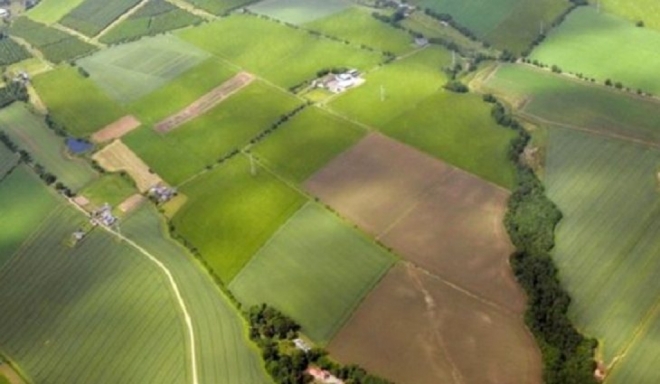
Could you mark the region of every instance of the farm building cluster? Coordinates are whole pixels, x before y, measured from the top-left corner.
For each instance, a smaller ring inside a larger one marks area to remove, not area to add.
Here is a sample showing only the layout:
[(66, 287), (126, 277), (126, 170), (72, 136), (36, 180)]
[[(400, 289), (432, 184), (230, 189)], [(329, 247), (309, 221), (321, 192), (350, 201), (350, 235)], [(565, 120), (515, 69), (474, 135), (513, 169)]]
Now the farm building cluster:
[(361, 85), (365, 80), (360, 76), (360, 72), (354, 68), (341, 73), (330, 73), (316, 80), (312, 85), (315, 87), (326, 89), (335, 94), (344, 92), (347, 89)]
[(169, 187), (165, 185), (157, 185), (149, 188), (149, 196), (156, 200), (159, 203), (164, 203), (170, 200), (177, 195), (177, 191), (175, 188)]
[(91, 213), (91, 219), (90, 221), (92, 225), (99, 225), (99, 224), (107, 226), (111, 226), (117, 222), (117, 218), (112, 214), (112, 207), (106, 203), (100, 208), (96, 210)]

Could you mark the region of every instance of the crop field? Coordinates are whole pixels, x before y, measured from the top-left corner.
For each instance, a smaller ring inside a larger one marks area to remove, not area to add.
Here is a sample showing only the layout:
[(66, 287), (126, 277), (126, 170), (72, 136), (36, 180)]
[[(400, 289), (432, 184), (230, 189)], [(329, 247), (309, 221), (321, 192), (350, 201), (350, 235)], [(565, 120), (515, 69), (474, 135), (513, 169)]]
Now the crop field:
[[(565, 214), (556, 231), (556, 245), (553, 255), (559, 269), (562, 282), (573, 298), (570, 315), (580, 329), (601, 341), (599, 354), (608, 366), (618, 359), (612, 373), (622, 370), (622, 376), (630, 379), (619, 382), (654, 382), (660, 379), (653, 363), (658, 354), (649, 354), (636, 361), (630, 358), (637, 348), (647, 348), (651, 344), (660, 342), (652, 324), (657, 319), (660, 291), (656, 278), (660, 270), (660, 260), (657, 256), (660, 249), (660, 203), (658, 199), (658, 165), (660, 161), (660, 151), (646, 147), (569, 130), (551, 129), (546, 167), (546, 182), (548, 195)], [(644, 381), (651, 376), (654, 380)]]
[(314, 203), (308, 203), (285, 223), (232, 281), (229, 288), (244, 305), (251, 306), (265, 302), (281, 310), (301, 324), (303, 332), (317, 343), (326, 344), (346, 320), (361, 300), (376, 284), (395, 261), (395, 257), (376, 245), (373, 241), (349, 226), (324, 208)]
[[(296, 29), (251, 15), (233, 15), (215, 22), (177, 32), (178, 36), (210, 52), (284, 87), (291, 87), (315, 78), (318, 70), (336, 67), (351, 67), (363, 70), (371, 69), (382, 60), (382, 55), (350, 45), (313, 35), (301, 29)], [(217, 39), (216, 36), (226, 36), (222, 39)], [(262, 36), (269, 36), (265, 40)]]
[(359, 126), (335, 116), (316, 107), (308, 107), (290, 120), (264, 140), (252, 148), (260, 160), (279, 174), (297, 182), (302, 182), (340, 153), (349, 148), (363, 137), (367, 131)]
[(216, 15), (221, 15), (225, 13), (234, 9), (242, 7), (251, 4), (257, 0), (188, 0), (189, 3), (193, 5), (209, 12)]
[(85, 35), (92, 37), (98, 34), (109, 25), (123, 14), (138, 4), (141, 0), (115, 0), (111, 1), (101, 0), (84, 0), (82, 3), (73, 9), (62, 18), (59, 23), (80, 32)]
[(267, 0), (258, 2), (248, 8), (253, 12), (286, 22), (299, 25), (326, 17), (337, 13), (351, 6), (350, 1), (344, 0)]
[(133, 184), (127, 178), (117, 174), (106, 174), (99, 178), (89, 185), (83, 190), (80, 193), (90, 200), (90, 201), (94, 206), (99, 207), (106, 203), (110, 204), (113, 208), (117, 206), (130, 196), (137, 192)]
[(10, 151), (4, 144), (0, 144), (0, 183), (4, 179), (7, 174), (16, 167), (19, 161), (19, 155)]
[(22, 46), (9, 37), (0, 38), (0, 66), (7, 66), (30, 58), (31, 56), (29, 52)]
[[(544, 63), (557, 65), (565, 71), (584, 74), (595, 78), (601, 82), (610, 79), (632, 89), (640, 89), (655, 94), (660, 94), (660, 77), (655, 70), (660, 64), (660, 32), (650, 29), (637, 27), (630, 21), (611, 15), (599, 13), (593, 7), (579, 7), (567, 17), (560, 27), (552, 31), (543, 43), (534, 50), (530, 58)], [(617, 47), (616, 55), (619, 60), (610, 60), (613, 54), (612, 47)]]
[(28, 151), (34, 160), (44, 166), (46, 170), (56, 176), (64, 184), (72, 190), (77, 191), (95, 178), (97, 174), (88, 164), (81, 160), (73, 158), (66, 154), (64, 138), (58, 136), (46, 126), (42, 117), (30, 112), (24, 104), (16, 103), (0, 111), (0, 130), (4, 131), (19, 147)]
[(4, 219), (0, 220), (0, 230), (3, 234), (0, 240), (0, 272), (4, 265), (12, 256), (29, 236), (56, 207), (57, 203), (55, 195), (46, 188), (38, 177), (28, 169), (26, 165), (21, 165), (3, 179), (0, 183), (0, 216)]
[(152, 125), (172, 114), (178, 112), (235, 75), (237, 71), (217, 58), (210, 58), (183, 73), (173, 80), (149, 94), (136, 101), (128, 106), (145, 124)]
[(49, 25), (55, 23), (80, 4), (85, 0), (42, 0), (37, 3), (38, 4), (27, 12), (27, 16), (31, 19), (38, 22)]
[(129, 103), (146, 95), (194, 67), (208, 58), (209, 54), (171, 35), (164, 35), (116, 46), (102, 51), (79, 61), (78, 65), (90, 73), (90, 78), (110, 96), (120, 103)]
[(441, 91), (424, 100), (414, 109), (399, 116), (383, 127), (382, 132), (400, 141), (420, 149), (453, 165), (506, 188), (511, 188), (515, 181), (515, 171), (507, 156), (510, 141), (516, 136), (511, 129), (501, 127), (495, 123), (490, 114), (491, 105), (483, 102), (480, 96), (472, 94), (458, 94), (447, 91)]
[(64, 126), (71, 135), (79, 137), (85, 137), (113, 122), (125, 115), (123, 109), (95, 85), (93, 81), (80, 75), (76, 69), (68, 66), (61, 66), (54, 70), (35, 77), (32, 82), (40, 97), (46, 105), (50, 114), (55, 121)]
[(425, 269), (438, 278), (449, 281), (507, 311), (522, 314), (526, 300), (514, 279), (508, 264), (508, 258), (512, 249), (502, 224), (508, 192), (460, 170), (449, 166), (414, 149), (378, 134), (371, 134), (323, 168), (305, 183), (305, 187), (314, 195), (407, 260)]
[[(656, 29), (660, 29), (660, 3), (654, 0), (637, 0), (633, 1), (619, 0), (600, 0), (599, 2), (601, 11), (622, 16), (634, 22), (643, 21), (644, 26)], [(590, 0), (590, 3), (595, 3), (595, 0)]]
[(517, 65), (503, 65), (485, 83), (482, 88), (506, 99), (517, 108), (523, 116), (543, 124), (555, 123), (591, 131), (614, 137), (626, 137), (638, 140), (660, 143), (660, 114), (657, 101), (641, 98), (601, 86), (597, 86), (583, 81), (573, 80), (534, 68)]
[(468, 28), (478, 36), (499, 48), (507, 49), (514, 52), (524, 51), (539, 34), (541, 22), (547, 26), (571, 4), (564, 0), (460, 0), (414, 0), (413, 3), (425, 8), (429, 8), (437, 12), (450, 14), (458, 23)]
[(145, 203), (139, 210), (132, 214), (122, 227), (122, 232), (154, 255), (171, 271), (178, 285), (192, 319), (196, 340), (199, 379), (200, 383), (211, 384), (220, 383), (224, 384), (239, 383), (269, 384), (271, 381), (263, 368), (261, 360), (256, 349), (248, 339), (246, 326), (237, 311), (218, 288), (210, 277), (183, 247), (171, 239), (167, 233), (165, 224), (154, 207)]
[(486, 304), (474, 297), (408, 264), (400, 263), (393, 268), (367, 297), (350, 319), (329, 345), (329, 352), (341, 362), (360, 364), (370, 371), (402, 384), (471, 383), (541, 383), (541, 361), (532, 337), (527, 332), (521, 318)]
[(55, 63), (71, 60), (90, 53), (98, 49), (93, 45), (89, 44), (80, 40), (75, 37), (64, 32), (33, 21), (25, 17), (20, 17), (13, 21), (9, 30), (9, 34), (23, 39), (43, 53), (46, 59)]
[(169, 3), (164, 0), (150, 0), (146, 5), (139, 9), (129, 17), (100, 38), (101, 42), (110, 44), (134, 40), (144, 36), (150, 36), (159, 34), (191, 25), (201, 23), (202, 19), (185, 11), (180, 8)]
[(141, 192), (145, 192), (155, 185), (159, 184), (163, 181), (158, 174), (154, 173), (135, 153), (120, 140), (116, 140), (93, 155), (92, 159), (109, 172), (126, 172), (133, 180), (137, 189)]
[(120, 138), (141, 126), (141, 122), (131, 115), (127, 115), (108, 125), (91, 135), (91, 141), (95, 143), (101, 143)]
[(72, 233), (87, 222), (86, 218), (73, 209), (62, 205), (42, 223), (30, 239), (0, 271), (1, 304), (4, 309), (0, 315), (0, 340), (3, 350), (28, 373), (30, 381), (56, 383), (89, 382), (99, 383), (136, 380), (143, 382), (185, 381), (189, 379), (183, 318), (165, 278), (149, 260), (124, 243), (118, 243), (112, 236), (101, 230), (94, 230), (74, 247), (67, 245)]
[(282, 115), (294, 109), (301, 103), (290, 95), (262, 82), (254, 82), (241, 91), (227, 99), (208, 112), (166, 134), (161, 134), (139, 130), (126, 137), (128, 145), (167, 181), (173, 184), (179, 184), (232, 151), (244, 146), (260, 132), (268, 128)]
[(366, 82), (357, 88), (346, 91), (328, 104), (330, 108), (349, 117), (377, 128), (381, 128), (398, 116), (413, 109), (422, 101), (440, 90), (447, 80), (442, 68), (451, 64), (451, 55), (445, 49), (431, 47), (406, 58), (392, 63), (375, 70), (365, 75)]
[(395, 28), (383, 22), (376, 20), (371, 14), (372, 10), (354, 7), (351, 7), (337, 14), (304, 25), (305, 28), (325, 33), (325, 34), (347, 40), (354, 43), (361, 44), (384, 51), (391, 52), (398, 55), (405, 53), (414, 49), (413, 37), (405, 31)]
[(239, 155), (179, 188), (182, 193), (188, 197), (186, 204), (179, 210), (172, 220), (176, 233), (197, 249), (213, 271), (226, 283), (232, 280), (254, 254), (273, 234), (281, 225), (304, 204), (304, 197), (284, 184), (271, 174), (261, 168), (257, 169), (256, 175), (252, 176), (248, 159)]

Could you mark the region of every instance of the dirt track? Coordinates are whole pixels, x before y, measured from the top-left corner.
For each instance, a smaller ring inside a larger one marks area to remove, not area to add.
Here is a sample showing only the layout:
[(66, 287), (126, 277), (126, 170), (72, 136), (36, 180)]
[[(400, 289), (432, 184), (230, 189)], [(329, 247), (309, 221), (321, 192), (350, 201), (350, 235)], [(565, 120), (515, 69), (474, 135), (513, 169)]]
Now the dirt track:
[(254, 76), (246, 72), (240, 72), (231, 79), (225, 82), (200, 98), (181, 111), (165, 119), (154, 126), (155, 130), (160, 133), (166, 133), (205, 113), (227, 98), (234, 94), (249, 84), (254, 80)]

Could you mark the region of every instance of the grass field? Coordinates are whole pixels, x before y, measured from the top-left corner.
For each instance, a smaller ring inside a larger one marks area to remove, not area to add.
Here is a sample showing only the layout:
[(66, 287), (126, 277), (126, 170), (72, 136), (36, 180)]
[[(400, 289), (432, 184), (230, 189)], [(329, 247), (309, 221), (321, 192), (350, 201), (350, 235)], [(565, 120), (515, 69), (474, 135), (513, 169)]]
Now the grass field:
[(248, 5), (254, 2), (256, 0), (189, 0), (188, 2), (193, 5), (209, 12), (213, 14), (221, 15), (236, 8)]
[(25, 17), (20, 17), (13, 21), (9, 30), (9, 34), (23, 39), (42, 53), (47, 60), (56, 63), (72, 60), (90, 53), (97, 49), (95, 46), (82, 41), (67, 33), (33, 21)]
[(302, 24), (316, 20), (342, 11), (350, 6), (350, 2), (345, 0), (265, 0), (257, 3), (249, 7), (250, 11), (293, 24)]
[(499, 67), (496, 73), (488, 79), (482, 87), (484, 92), (492, 92), (509, 101), (525, 116), (542, 124), (553, 123), (575, 126), (608, 135), (623, 136), (645, 141), (660, 143), (660, 114), (657, 102), (637, 97), (600, 86), (593, 85), (583, 81), (573, 80), (534, 68), (516, 65), (505, 65)]
[(19, 160), (19, 155), (16, 153), (10, 151), (4, 144), (0, 144), (0, 181), (5, 178), (6, 175), (18, 164)]
[(137, 191), (133, 184), (127, 178), (117, 174), (106, 174), (101, 177), (92, 183), (83, 190), (80, 193), (90, 200), (93, 205), (99, 207), (106, 203), (110, 204), (114, 208), (131, 195), (137, 193)]
[(371, 72), (365, 76), (366, 83), (356, 88), (346, 91), (328, 104), (330, 108), (349, 117), (377, 128), (381, 128), (394, 119), (408, 111), (412, 110), (422, 101), (437, 92), (445, 83), (447, 79), (441, 68), (451, 63), (451, 55), (444, 49), (432, 47), (401, 60), (396, 61)]
[(496, 125), (490, 114), (491, 105), (483, 102), (480, 96), (472, 94), (459, 94), (442, 91), (423, 101), (414, 109), (399, 116), (383, 127), (382, 132), (398, 140), (418, 148), (431, 155), (506, 188), (512, 188), (515, 182), (515, 171), (507, 156), (510, 141), (516, 136), (512, 130)]
[(255, 176), (251, 176), (249, 160), (242, 156), (237, 156), (180, 188), (180, 191), (188, 197), (187, 203), (178, 211), (172, 221), (177, 233), (198, 249), (202, 256), (218, 276), (226, 283), (232, 280), (253, 255), (291, 215), (303, 205), (304, 198), (265, 170), (259, 168)]
[[(562, 25), (551, 32), (543, 43), (532, 52), (531, 58), (547, 64), (557, 65), (565, 71), (584, 74), (590, 77), (594, 77), (601, 82), (610, 79), (614, 82), (621, 82), (625, 86), (634, 89), (640, 88), (645, 91), (660, 95), (660, 78), (655, 70), (660, 64), (660, 32), (650, 29), (636, 27), (632, 22), (609, 14), (599, 13), (592, 7), (580, 7), (570, 14)], [(610, 60), (614, 53), (618, 59)], [(616, 46), (616, 53), (612, 50)]]
[(150, 36), (166, 32), (202, 22), (202, 19), (189, 13), (174, 5), (164, 0), (150, 0), (147, 4), (108, 32), (101, 36), (100, 41), (104, 43), (115, 43), (134, 40), (144, 36)]
[(455, 0), (414, 0), (413, 3), (425, 8), (430, 8), (439, 13), (448, 13), (460, 24), (468, 28), (479, 37), (500, 48), (516, 52), (524, 51), (539, 34), (540, 24), (543, 23), (547, 26), (563, 11), (571, 4), (565, 0)]
[(244, 305), (257, 305), (264, 302), (274, 306), (293, 318), (302, 325), (302, 331), (317, 343), (326, 344), (346, 320), (361, 300), (373, 287), (396, 259), (366, 237), (317, 204), (308, 203), (285, 223), (232, 281), (229, 288)]
[[(614, 366), (612, 383), (657, 382), (660, 378), (654, 364), (658, 354), (641, 354), (651, 345), (660, 342), (653, 322), (657, 320), (660, 292), (656, 277), (660, 271), (660, 260), (657, 256), (660, 249), (660, 202), (658, 198), (658, 165), (660, 161), (660, 152), (642, 146), (568, 130), (554, 129), (550, 133), (546, 172), (547, 193), (565, 215), (556, 232), (556, 246), (553, 254), (560, 271), (561, 280), (573, 299), (569, 313), (577, 326), (587, 334), (601, 341), (599, 354), (606, 365), (612, 364), (617, 357), (621, 359)], [(621, 381), (614, 380), (621, 371)]]
[(339, 13), (304, 25), (305, 28), (322, 32), (328, 35), (337, 37), (354, 43), (361, 44), (384, 51), (391, 52), (398, 55), (405, 53), (414, 49), (413, 37), (405, 31), (396, 28), (375, 19), (371, 14), (372, 10), (365, 8), (351, 7)]
[(56, 207), (57, 201), (54, 195), (44, 187), (40, 179), (29, 170), (26, 166), (22, 165), (17, 168), (9, 175), (0, 182), (0, 215), (4, 219), (0, 221), (0, 230), (3, 235), (0, 239), (0, 270), (29, 236)]
[(7, 37), (3, 37), (5, 38), (0, 38), (0, 66), (6, 67), (7, 66), (30, 58), (31, 56), (29, 52), (21, 45), (17, 43), (12, 39)]
[(85, 0), (74, 8), (59, 21), (61, 24), (71, 28), (91, 37), (95, 36), (123, 14), (138, 4), (141, 0), (114, 0), (110, 2), (105, 0)]
[(36, 6), (27, 12), (27, 16), (31, 19), (44, 24), (51, 24), (55, 23), (85, 0), (43, 0), (38, 2), (37, 6)]
[(169, 238), (165, 224), (153, 206), (145, 204), (124, 223), (122, 231), (148, 251), (157, 256), (172, 272), (178, 284), (192, 318), (193, 326), (195, 330), (200, 383), (211, 384), (219, 383), (226, 384), (238, 383), (271, 384), (270, 379), (263, 368), (261, 360), (255, 348), (247, 337), (246, 325), (236, 310), (201, 267), (181, 245)]
[[(622, 16), (634, 22), (643, 21), (645, 26), (660, 30), (660, 3), (653, 0), (637, 0), (633, 1), (619, 0), (600, 0), (599, 2), (602, 11)], [(595, 4), (595, 0), (590, 0), (590, 3)]]
[(64, 138), (58, 136), (46, 126), (42, 116), (36, 115), (29, 111), (25, 105), (16, 103), (0, 111), (0, 128), (20, 147), (28, 151), (34, 160), (44, 166), (48, 172), (53, 174), (71, 190), (76, 191), (91, 182), (98, 174), (83, 160), (70, 157), (66, 152)]
[(254, 148), (256, 155), (277, 173), (297, 182), (301, 182), (323, 166), (337, 155), (350, 147), (365, 135), (366, 131), (359, 126), (332, 115), (316, 107), (309, 107), (294, 117)]
[(541, 383), (541, 362), (533, 339), (527, 332), (520, 318), (488, 305), (469, 295), (409, 265), (401, 263), (393, 268), (367, 297), (350, 319), (329, 345), (330, 354), (342, 362), (359, 364), (372, 372), (400, 384), (480, 383), (496, 384), (505, 383)]
[[(370, 69), (381, 61), (382, 55), (339, 42), (311, 35), (304, 30), (296, 29), (271, 21), (250, 15), (234, 15), (196, 28), (186, 29), (176, 34), (182, 38), (249, 71), (261, 76), (283, 87), (291, 87), (316, 77), (316, 72), (324, 68), (341, 67), (352, 67), (362, 70)], [(226, 36), (222, 39), (217, 39), (216, 36)]]
[(164, 85), (199, 64), (209, 57), (207, 53), (171, 35), (165, 35), (116, 46), (102, 51), (79, 61), (78, 65), (90, 73), (90, 77), (97, 85), (118, 102), (126, 104), (137, 100)]
[(158, 173), (170, 183), (179, 184), (196, 173), (202, 171), (205, 166), (212, 164), (233, 150), (244, 146), (260, 132), (270, 127), (280, 116), (294, 109), (300, 102), (288, 94), (261, 82), (255, 82), (221, 103), (205, 114), (185, 124), (166, 134), (159, 134), (144, 128), (128, 135), (125, 142)]
[(76, 69), (68, 66), (61, 66), (54, 70), (35, 77), (32, 82), (39, 95), (48, 108), (49, 112), (55, 121), (61, 124), (72, 136), (83, 137), (91, 134), (125, 115), (122, 108), (95, 85), (93, 81), (80, 75)]

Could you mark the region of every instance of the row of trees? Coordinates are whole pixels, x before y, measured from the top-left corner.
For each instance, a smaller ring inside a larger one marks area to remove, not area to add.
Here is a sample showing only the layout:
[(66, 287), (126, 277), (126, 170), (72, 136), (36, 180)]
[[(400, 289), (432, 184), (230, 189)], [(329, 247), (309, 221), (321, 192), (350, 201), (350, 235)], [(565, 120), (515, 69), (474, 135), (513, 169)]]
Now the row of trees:
[(558, 271), (549, 253), (554, 246), (554, 229), (563, 216), (555, 204), (546, 197), (544, 187), (530, 166), (522, 160), (522, 154), (530, 139), (529, 133), (506, 110), (492, 95), (485, 95), (484, 100), (493, 104), (491, 115), (499, 125), (508, 127), (517, 132), (517, 137), (512, 140), (509, 150), (509, 158), (516, 165), (517, 184), (508, 202), (508, 210), (504, 222), (507, 230), (516, 250), (511, 257), (511, 263), (515, 276), (528, 295), (528, 305), (525, 315), (526, 324), (535, 336), (542, 352), (544, 363), (544, 382), (548, 384), (583, 384), (596, 383), (594, 376), (595, 362), (593, 357), (597, 342), (580, 334), (568, 318), (568, 308), (571, 300), (567, 292), (562, 288), (558, 275)]

